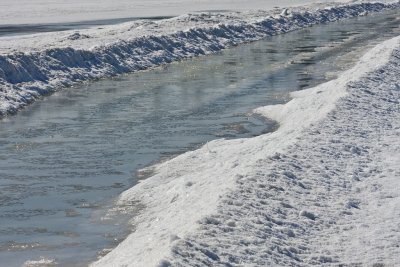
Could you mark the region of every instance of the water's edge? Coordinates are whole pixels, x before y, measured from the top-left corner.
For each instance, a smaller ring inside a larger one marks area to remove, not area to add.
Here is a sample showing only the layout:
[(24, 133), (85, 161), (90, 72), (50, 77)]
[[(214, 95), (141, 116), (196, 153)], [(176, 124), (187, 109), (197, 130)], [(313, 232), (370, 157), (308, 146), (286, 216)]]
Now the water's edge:
[[(1, 122), (0, 133), (0, 151), (6, 151), (0, 155), (0, 167), (3, 204), (15, 202), (15, 207), (4, 207), (1, 226), (8, 224), (14, 227), (0, 227), (2, 235), (1, 249), (11, 249), (10, 254), (31, 255), (31, 259), (37, 258), (37, 252), (55, 259), (64, 266), (78, 266), (95, 251), (116, 246), (127, 233), (120, 235), (106, 224), (122, 212), (133, 218), (141, 208), (140, 204), (123, 207), (111, 207), (110, 214), (104, 214), (102, 209), (107, 207), (102, 198), (111, 198), (137, 182), (135, 171), (151, 164), (197, 148), (205, 142), (218, 138), (235, 139), (257, 135), (274, 130), (273, 123), (266, 127), (264, 122), (247, 115), (254, 108), (268, 104), (288, 102), (288, 91), (307, 88), (333, 78), (330, 72), (350, 67), (366, 44), (370, 45), (371, 39), (388, 38), (392, 34), (384, 34), (386, 28), (398, 27), (397, 18), (392, 14), (387, 17), (383, 14), (325, 25), (268, 38), (221, 52), (208, 57), (200, 57), (166, 65), (153, 70), (88, 84), (61, 91)], [(107, 233), (105, 246), (97, 235)], [(68, 253), (75, 256), (72, 263), (64, 260)], [(353, 61), (346, 63), (348, 55), (354, 55)], [(56, 226), (55, 221), (64, 222), (62, 226)], [(96, 224), (103, 219), (105, 225)], [(25, 203), (22, 208), (18, 202)], [(103, 255), (108, 249), (97, 255)]]
[[(3, 88), (0, 92), (0, 117), (9, 114), (14, 114), (19, 110), (39, 98), (71, 85), (84, 81), (88, 81), (151, 68), (175, 61), (216, 52), (242, 43), (259, 40), (268, 36), (285, 33), (318, 24), (325, 23), (358, 16), (389, 9), (400, 9), (400, 2), (390, 4), (378, 3), (362, 3), (331, 7), (324, 9), (310, 10), (290, 13), (285, 10), (282, 15), (260, 19), (254, 21), (250, 18), (235, 19), (230, 23), (229, 16), (221, 22), (221, 18), (214, 15), (204, 14), (192, 15), (184, 18), (182, 24), (187, 20), (207, 21), (211, 18), (218, 19), (220, 23), (205, 27), (197, 27), (167, 35), (160, 35), (140, 37), (129, 40), (122, 40), (115, 43), (86, 50), (69, 47), (63, 48), (54, 48), (38, 52), (24, 53), (14, 53), (0, 56), (0, 84)], [(90, 38), (90, 36), (76, 32), (67, 38), (71, 41), (78, 39)]]

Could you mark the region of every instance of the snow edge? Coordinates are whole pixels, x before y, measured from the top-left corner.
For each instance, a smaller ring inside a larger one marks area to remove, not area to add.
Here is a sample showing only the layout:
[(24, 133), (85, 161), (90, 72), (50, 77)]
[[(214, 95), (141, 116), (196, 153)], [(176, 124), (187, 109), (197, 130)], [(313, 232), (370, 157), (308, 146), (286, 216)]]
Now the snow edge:
[(195, 19), (200, 21), (199, 26), (193, 27), (167, 34), (146, 35), (129, 39), (119, 39), (119, 35), (114, 37), (117, 41), (109, 44), (96, 46), (88, 49), (74, 48), (74, 40), (89, 38), (83, 33), (75, 33), (68, 37), (69, 46), (65, 47), (45, 49), (40, 51), (24, 52), (18, 52), (0, 55), (0, 118), (16, 112), (40, 98), (63, 88), (79, 83), (152, 68), (171, 62), (193, 57), (210, 54), (242, 43), (259, 40), (265, 37), (284, 33), (322, 23), (326, 23), (390, 9), (400, 9), (400, 1), (390, 3), (383, 3), (379, 2), (369, 3), (344, 4), (314, 10), (310, 8), (300, 12), (284, 10), (281, 15), (254, 20), (245, 16), (240, 20), (230, 20), (227, 14), (218, 24), (211, 26), (206, 23), (202, 24), (205, 14), (190, 15), (182, 16), (183, 21)]
[(122, 205), (139, 202), (145, 205), (146, 209), (133, 219), (137, 230), (132, 234), (115, 249), (91, 266), (163, 266), (163, 259), (169, 256), (175, 241), (194, 231), (199, 227), (198, 222), (207, 216), (216, 212), (218, 204), (222, 196), (235, 189), (236, 181), (250, 173), (257, 161), (280, 152), (292, 144), (312, 125), (324, 119), (328, 113), (335, 109), (335, 103), (341, 98), (347, 95), (346, 87), (349, 83), (354, 82), (381, 68), (388, 63), (394, 50), (400, 46), (400, 36), (378, 45), (362, 57), (355, 67), (345, 72), (337, 79), (306, 90), (293, 93), (293, 99), (286, 104), (258, 108), (254, 112), (278, 121), (280, 126), (277, 131), (253, 138), (232, 140), (216, 140), (208, 143), (200, 149), (186, 153), (166, 162), (158, 164), (154, 168), (156, 174), (121, 194), (119, 201)]

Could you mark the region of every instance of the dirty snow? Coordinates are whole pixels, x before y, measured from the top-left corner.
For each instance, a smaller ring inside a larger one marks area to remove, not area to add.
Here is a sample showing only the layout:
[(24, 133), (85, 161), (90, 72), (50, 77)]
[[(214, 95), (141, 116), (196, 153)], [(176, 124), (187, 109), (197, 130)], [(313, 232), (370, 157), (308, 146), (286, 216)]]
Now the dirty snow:
[(286, 104), (259, 108), (255, 112), (277, 120), (281, 125), (275, 132), (248, 139), (211, 141), (196, 151), (189, 152), (153, 167), (154, 175), (122, 194), (119, 201), (121, 205), (144, 205), (144, 209), (132, 221), (136, 230), (116, 248), (91, 266), (328, 266), (395, 266), (400, 260), (400, 216), (399, 170), (400, 154), (399, 138), (400, 134), (400, 87), (398, 79), (400, 72), (400, 36), (379, 45), (366, 54), (354, 68), (345, 72), (337, 79), (310, 89), (293, 93), (293, 99)]

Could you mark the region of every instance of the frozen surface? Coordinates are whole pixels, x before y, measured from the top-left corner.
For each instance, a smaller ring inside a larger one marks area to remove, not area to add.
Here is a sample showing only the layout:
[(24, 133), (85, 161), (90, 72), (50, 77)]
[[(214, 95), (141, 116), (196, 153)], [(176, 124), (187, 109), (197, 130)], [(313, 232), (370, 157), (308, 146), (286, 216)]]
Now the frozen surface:
[[(121, 214), (106, 210), (111, 199), (131, 187), (136, 179), (136, 171), (150, 164), (196, 148), (205, 142), (218, 138), (238, 138), (251, 137), (270, 130), (268, 123), (257, 115), (249, 116), (249, 112), (257, 107), (288, 102), (288, 92), (315, 86), (336, 76), (338, 72), (354, 66), (360, 56), (377, 44), (400, 34), (398, 12), (389, 11), (378, 14), (322, 25), (268, 38), (222, 51), (218, 54), (167, 65), (153, 70), (90, 83), (61, 91), (0, 122), (0, 250), (1, 266), (14, 267), (37, 260), (43, 264), (55, 262), (61, 266), (83, 266), (112, 249), (130, 233), (121, 219)], [(122, 208), (116, 210), (127, 213), (126, 218), (135, 216), (135, 210)]]
[(146, 207), (139, 217), (133, 221), (136, 230), (114, 250), (91, 266), (275, 266), (342, 265), (347, 266), (372, 264), (394, 266), (399, 262), (400, 249), (399, 214), (400, 196), (398, 191), (399, 183), (399, 143), (400, 115), (399, 108), (400, 86), (398, 82), (400, 71), (400, 36), (379, 45), (366, 54), (353, 69), (345, 72), (337, 79), (313, 88), (293, 93), (293, 99), (286, 104), (259, 108), (255, 112), (276, 120), (281, 124), (276, 132), (249, 139), (211, 141), (196, 151), (186, 153), (172, 160), (159, 164), (152, 169), (155, 175), (121, 194), (120, 204), (141, 203)]
[[(207, 0), (120, 0), (113, 1), (107, 0), (71, 0), (67, 1), (61, 0), (0, 0), (0, 25), (43, 23), (70, 22), (85, 20), (113, 19), (115, 18), (138, 17), (179, 15), (190, 12), (206, 10), (229, 10), (270, 9), (277, 6), (282, 7), (308, 4), (318, 2), (325, 3), (334, 1), (322, 0), (318, 1), (312, 0), (282, 0), (278, 1), (266, 0), (221, 0), (217, 1)], [(345, 0), (338, 1), (339, 2), (350, 2)]]
[(400, 7), (400, 1), (391, 4), (373, 3), (361, 3), (345, 5), (317, 5), (280, 10), (264, 11), (255, 11), (240, 13), (203, 13), (189, 14), (166, 20), (150, 21), (137, 21), (105, 27), (82, 30), (9, 37), (0, 38), (0, 116), (13, 113), (44, 95), (49, 94), (63, 87), (72, 85), (79, 82), (112, 76), (123, 73), (139, 71), (186, 58), (213, 53), (242, 43), (314, 25), (367, 14), (389, 9), (396, 9)]

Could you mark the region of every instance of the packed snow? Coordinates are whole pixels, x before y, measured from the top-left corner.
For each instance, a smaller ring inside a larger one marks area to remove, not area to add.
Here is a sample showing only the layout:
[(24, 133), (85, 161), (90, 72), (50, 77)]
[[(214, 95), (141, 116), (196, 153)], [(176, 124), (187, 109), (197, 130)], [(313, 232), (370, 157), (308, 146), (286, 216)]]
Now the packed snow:
[(182, 59), (213, 53), (242, 43), (261, 39), (267, 36), (279, 34), (314, 25), (367, 14), (400, 7), (400, 2), (386, 4), (376, 3), (335, 4), (326, 5), (318, 4), (306, 7), (296, 7), (280, 10), (219, 13), (206, 12), (184, 15), (170, 19), (154, 21), (140, 20), (117, 25), (82, 30), (9, 37), (0, 38), (0, 116), (14, 113), (39, 98), (67, 86), (71, 86), (77, 83), (112, 76), (123, 73), (139, 71)]
[[(0, 25), (30, 24), (70, 22), (74, 22), (86, 20), (99, 20), (120, 18), (143, 17), (175, 16), (191, 12), (210, 10), (233, 10), (240, 11), (247, 10), (270, 9), (274, 7), (284, 7), (308, 4), (318, 2), (325, 3), (334, 1), (328, 0), (282, 0), (278, 1), (264, 0), (221, 0), (217, 1), (209, 0), (120, 0), (113, 1), (107, 0), (71, 0), (67, 1), (63, 0), (0, 0)], [(349, 0), (340, 0), (336, 2), (349, 2)]]
[(400, 260), (400, 222), (399, 164), (400, 160), (400, 112), (399, 108), (400, 86), (398, 79), (400, 72), (400, 36), (377, 46), (362, 57), (355, 67), (341, 74), (339, 78), (313, 88), (293, 93), (293, 99), (286, 104), (258, 108), (255, 112), (278, 121), (281, 125), (275, 132), (248, 139), (228, 140), (217, 140), (207, 143), (203, 147), (152, 167), (153, 176), (141, 182), (121, 195), (118, 204), (125, 206), (140, 207), (140, 211), (131, 223), (135, 225), (135, 231), (115, 249), (91, 266), (308, 266), (312, 265), (357, 266), (395, 266)]

